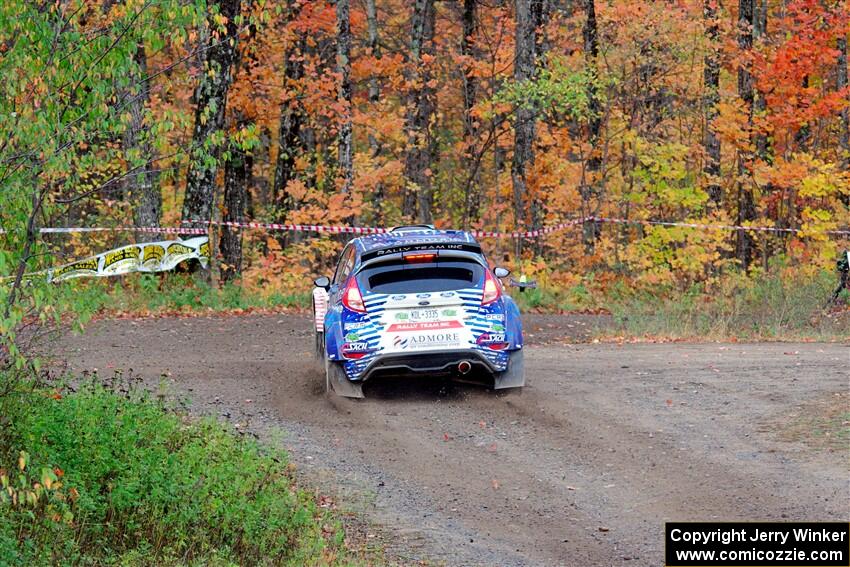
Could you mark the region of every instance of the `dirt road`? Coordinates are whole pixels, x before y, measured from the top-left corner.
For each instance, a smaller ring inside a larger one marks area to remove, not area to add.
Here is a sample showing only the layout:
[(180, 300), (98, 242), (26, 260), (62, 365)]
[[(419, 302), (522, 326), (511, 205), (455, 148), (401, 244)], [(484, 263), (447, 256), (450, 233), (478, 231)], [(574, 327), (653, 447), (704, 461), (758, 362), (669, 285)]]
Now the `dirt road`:
[(592, 317), (531, 317), (526, 320), (528, 385), (522, 394), (503, 396), (472, 386), (448, 387), (428, 381), (379, 384), (367, 390), (363, 401), (325, 397), (322, 379), (311, 360), (312, 341), (307, 317), (279, 315), (224, 318), (125, 320), (95, 323), (84, 336), (64, 338), (58, 351), (76, 371), (98, 369), (101, 375), (120, 368), (156, 382), (160, 377), (191, 397), (196, 410), (221, 415), (262, 434), (280, 428), (293, 460), (310, 480), (347, 495), (343, 501), (383, 528), (392, 557), (404, 564), (422, 558), (449, 565), (662, 565), (664, 520), (847, 520), (850, 516), (850, 481), (848, 443), (809, 443), (806, 423), (817, 421), (816, 409), (839, 402), (850, 413), (850, 346), (831, 344), (577, 344), (599, 320)]

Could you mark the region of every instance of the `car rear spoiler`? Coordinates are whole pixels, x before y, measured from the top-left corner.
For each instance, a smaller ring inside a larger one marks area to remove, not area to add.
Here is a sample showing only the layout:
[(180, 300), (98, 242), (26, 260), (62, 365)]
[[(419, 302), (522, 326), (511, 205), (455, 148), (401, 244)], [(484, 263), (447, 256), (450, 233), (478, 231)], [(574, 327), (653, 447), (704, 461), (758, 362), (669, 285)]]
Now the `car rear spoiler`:
[(467, 252), (481, 255), (482, 251), (480, 245), (471, 243), (445, 242), (422, 242), (408, 245), (399, 245), (373, 250), (362, 254), (361, 258), (361, 262), (365, 262), (377, 258), (387, 257), (396, 254), (402, 254), (412, 252), (449, 251)]

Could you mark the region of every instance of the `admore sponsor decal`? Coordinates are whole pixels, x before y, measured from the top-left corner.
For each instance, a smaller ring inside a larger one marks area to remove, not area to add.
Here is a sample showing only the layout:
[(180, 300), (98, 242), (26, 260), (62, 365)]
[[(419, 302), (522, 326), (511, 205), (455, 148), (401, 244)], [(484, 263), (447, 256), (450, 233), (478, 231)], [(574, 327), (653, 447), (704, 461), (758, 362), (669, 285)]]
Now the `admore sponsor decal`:
[(393, 347), (400, 349), (426, 349), (444, 347), (456, 347), (460, 345), (460, 334), (457, 332), (438, 332), (436, 333), (415, 334), (408, 336), (397, 335), (393, 341)]

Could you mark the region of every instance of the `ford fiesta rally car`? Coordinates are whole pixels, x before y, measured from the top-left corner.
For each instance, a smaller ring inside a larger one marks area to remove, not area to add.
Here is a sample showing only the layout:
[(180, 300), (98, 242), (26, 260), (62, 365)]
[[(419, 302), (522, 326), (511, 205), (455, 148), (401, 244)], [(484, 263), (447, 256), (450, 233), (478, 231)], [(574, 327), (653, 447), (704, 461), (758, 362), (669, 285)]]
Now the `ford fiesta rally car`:
[(505, 268), (490, 269), (478, 242), (468, 232), (436, 229), (429, 226), (411, 226), (353, 239), (345, 246), (332, 279), (324, 276), (316, 279), (313, 301), (318, 353), (325, 361), (327, 389), (347, 397), (363, 397), (362, 384), (378, 376), (419, 374), (442, 375), (463, 379), (468, 375), (491, 380), (495, 389), (524, 387), (523, 340), (520, 316), (515, 302), (504, 293), (500, 279), (510, 274)]

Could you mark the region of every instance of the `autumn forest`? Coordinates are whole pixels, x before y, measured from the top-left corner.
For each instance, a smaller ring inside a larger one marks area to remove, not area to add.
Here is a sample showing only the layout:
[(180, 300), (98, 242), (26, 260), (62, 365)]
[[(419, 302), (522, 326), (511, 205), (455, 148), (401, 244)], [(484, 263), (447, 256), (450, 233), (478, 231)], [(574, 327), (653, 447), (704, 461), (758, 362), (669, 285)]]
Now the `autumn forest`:
[[(52, 2), (13, 0), (0, 6), (0, 134), (0, 174), (7, 245), (25, 247), (27, 235), (37, 226), (207, 227), (206, 221), (243, 221), (358, 226), (388, 226), (412, 222), (491, 231), (531, 231), (571, 221), (575, 224), (536, 238), (484, 238), (496, 257), (552, 286), (574, 283), (590, 272), (603, 281), (618, 278), (655, 283), (703, 281), (731, 271), (768, 270), (775, 260), (796, 268), (830, 269), (847, 242), (850, 196), (850, 113), (847, 48), (850, 14), (844, 0), (206, 0), (59, 0)], [(215, 238), (222, 280), (241, 277), (251, 285), (295, 285), (295, 278), (327, 265), (344, 240), (307, 233), (222, 229)], [(62, 261), (160, 234), (107, 234), (45, 239)], [(679, 221), (712, 226), (704, 229), (677, 225)], [(729, 225), (773, 230), (729, 229)]]

